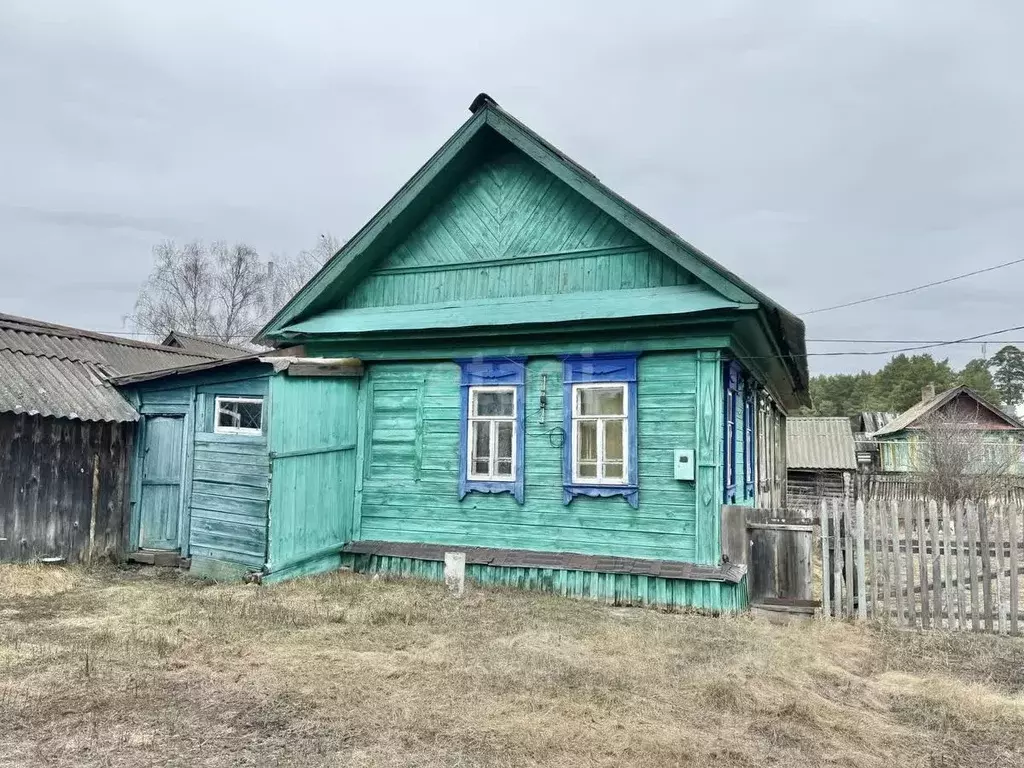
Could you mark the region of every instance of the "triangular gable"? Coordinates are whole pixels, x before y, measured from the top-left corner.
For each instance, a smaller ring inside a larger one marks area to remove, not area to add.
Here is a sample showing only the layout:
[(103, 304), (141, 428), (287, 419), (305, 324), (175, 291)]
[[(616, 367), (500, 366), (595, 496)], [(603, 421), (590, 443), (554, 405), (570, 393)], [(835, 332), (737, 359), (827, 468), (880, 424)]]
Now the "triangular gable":
[(1024, 424), (995, 405), (990, 403), (971, 388), (962, 385), (951, 388), (928, 400), (916, 404), (874, 433), (875, 437), (894, 434), (907, 429), (918, 429), (924, 427), (923, 422), (956, 398), (967, 397), (1008, 427), (1014, 429), (1024, 429)]
[(499, 107), (493, 100), (482, 93), (471, 106), (472, 116), (399, 191), (262, 330), (257, 338), (280, 338), (281, 331), (289, 324), (334, 307), (379, 258), (392, 251), (402, 236), (423, 217), (438, 190), (473, 166), (481, 137), (490, 131), (500, 136), (637, 237), (674, 262), (729, 301), (745, 305), (760, 304), (779, 357), (785, 360), (798, 389), (805, 387), (807, 378), (803, 322), (603, 185), (594, 175), (582, 167)]
[[(423, 218), (389, 253), (382, 254), (367, 274), (334, 303), (336, 308), (345, 310), (492, 299), (571, 294), (695, 285), (697, 279), (504, 140), (498, 140), (448, 193), (439, 197)], [(728, 302), (718, 293), (704, 286), (703, 294)], [(591, 308), (597, 317), (605, 316), (596, 304)]]

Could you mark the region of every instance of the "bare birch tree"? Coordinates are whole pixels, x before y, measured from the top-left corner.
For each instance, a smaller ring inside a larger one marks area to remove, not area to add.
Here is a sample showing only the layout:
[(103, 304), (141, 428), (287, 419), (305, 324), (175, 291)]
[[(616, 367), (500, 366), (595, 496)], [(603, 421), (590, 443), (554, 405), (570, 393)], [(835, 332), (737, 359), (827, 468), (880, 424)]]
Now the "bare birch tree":
[(275, 311), (281, 307), (307, 283), (341, 247), (341, 241), (330, 233), (321, 234), (317, 243), (313, 248), (301, 251), (294, 256), (277, 256), (269, 263), (272, 283), (272, 301)]
[(219, 241), (207, 246), (197, 240), (179, 246), (170, 240), (153, 248), (154, 264), (153, 270), (140, 290), (133, 313), (127, 318), (135, 328), (154, 337), (162, 337), (174, 330), (231, 343), (247, 342), (338, 249), (338, 240), (329, 234), (321, 236), (315, 248), (267, 262), (251, 247), (241, 242), (232, 245)]
[(1011, 432), (1001, 435), (998, 430), (989, 430), (979, 423), (979, 406), (973, 408), (954, 403), (948, 410), (935, 414), (927, 421), (918, 444), (917, 470), (929, 495), (953, 503), (979, 500), (1006, 492), (1010, 479), (1020, 471), (1022, 446), (1018, 436)]

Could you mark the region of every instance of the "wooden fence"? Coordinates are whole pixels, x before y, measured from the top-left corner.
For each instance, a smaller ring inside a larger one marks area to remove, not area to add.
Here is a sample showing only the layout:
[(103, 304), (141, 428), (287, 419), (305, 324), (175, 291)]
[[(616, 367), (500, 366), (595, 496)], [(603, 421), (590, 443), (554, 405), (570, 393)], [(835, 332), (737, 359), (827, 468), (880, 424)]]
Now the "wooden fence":
[(920, 499), (856, 501), (823, 500), (820, 505), (820, 586), (823, 616), (881, 620), (908, 627), (979, 631), (1019, 635), (1024, 619), (1020, 614), (1020, 595), (1024, 581), (1024, 507), (1018, 503), (1003, 501), (949, 505)]

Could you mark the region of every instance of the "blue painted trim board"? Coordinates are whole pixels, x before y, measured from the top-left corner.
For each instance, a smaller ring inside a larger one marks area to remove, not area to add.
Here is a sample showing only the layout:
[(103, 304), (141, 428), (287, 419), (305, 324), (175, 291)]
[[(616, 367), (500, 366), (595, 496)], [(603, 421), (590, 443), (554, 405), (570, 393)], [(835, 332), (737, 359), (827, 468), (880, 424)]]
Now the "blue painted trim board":
[[(563, 504), (569, 504), (575, 496), (601, 497), (623, 496), (634, 509), (639, 508), (639, 492), (637, 460), (637, 360), (639, 353), (618, 353), (610, 355), (566, 355), (561, 357), (563, 364), (563, 427), (565, 435), (563, 446)], [(595, 382), (627, 383), (627, 403), (628, 423), (627, 446), (628, 454), (627, 483), (622, 485), (573, 483), (572, 407), (573, 401), (572, 389), (574, 384)]]
[[(460, 394), (459, 484), (458, 489), (460, 501), (470, 492), (491, 493), (510, 493), (520, 505), (524, 503), (525, 473), (525, 369), (526, 357), (505, 357), (505, 358), (456, 360), (461, 369)], [(481, 481), (468, 479), (469, 431), (469, 391), (471, 386), (503, 386), (514, 387), (516, 391), (516, 412), (515, 481)]]
[(736, 431), (737, 403), (740, 385), (741, 368), (739, 363), (734, 360), (727, 363), (724, 370), (725, 398), (725, 409), (724, 462), (724, 503), (731, 504), (735, 502), (736, 492), (736, 446), (737, 436)]

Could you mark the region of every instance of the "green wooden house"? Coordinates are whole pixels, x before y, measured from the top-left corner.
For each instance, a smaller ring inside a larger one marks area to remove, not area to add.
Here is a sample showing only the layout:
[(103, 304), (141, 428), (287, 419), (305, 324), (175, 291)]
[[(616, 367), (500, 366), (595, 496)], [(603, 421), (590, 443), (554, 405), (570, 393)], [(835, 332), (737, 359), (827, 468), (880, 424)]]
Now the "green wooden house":
[[(973, 389), (960, 385), (937, 394), (934, 387), (925, 387), (919, 402), (873, 433), (871, 437), (878, 447), (880, 468), (883, 472), (913, 474), (923, 472), (956, 471), (959, 464), (973, 465), (976, 472), (998, 471), (1017, 476), (1024, 474), (1024, 463), (1021, 459), (1021, 447), (1024, 442), (1024, 425), (1019, 420), (988, 401)], [(949, 445), (937, 447), (936, 442)]]
[[(470, 119), (265, 327), (260, 342), (293, 349), (277, 359), (263, 356), (125, 381), (144, 417), (143, 436), (179, 391), (183, 404), (177, 538), (154, 541), (190, 556), (193, 567), (209, 572), (247, 571), (264, 580), (334, 568), (441, 578), (445, 552), (465, 552), (468, 577), (483, 583), (517, 585), (624, 602), (737, 610), (745, 604), (744, 569), (722, 560), (721, 505), (781, 504), (785, 486), (785, 413), (808, 402), (803, 322), (640, 211), (482, 94), (472, 103)], [(139, 453), (137, 517), (161, 516), (155, 501), (147, 501), (147, 454)], [(244, 422), (253, 432), (230, 432)]]

